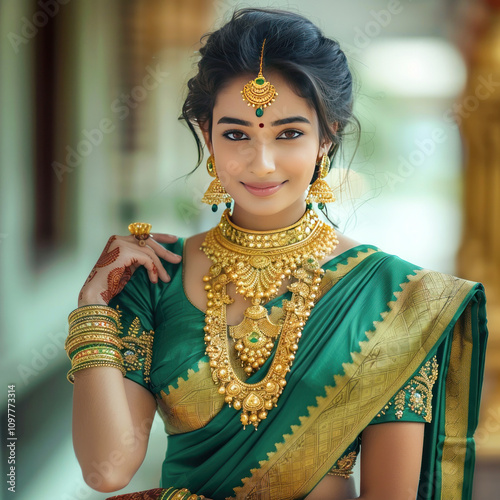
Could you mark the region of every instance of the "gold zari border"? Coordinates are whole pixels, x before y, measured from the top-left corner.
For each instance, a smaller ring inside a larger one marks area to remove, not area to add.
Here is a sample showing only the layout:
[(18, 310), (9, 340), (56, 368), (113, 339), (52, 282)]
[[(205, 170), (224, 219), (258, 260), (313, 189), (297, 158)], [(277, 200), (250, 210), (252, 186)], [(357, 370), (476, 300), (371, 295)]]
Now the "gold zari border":
[[(268, 459), (260, 462), (260, 467), (251, 470), (252, 475), (242, 480), (243, 486), (234, 489), (236, 499), (273, 500), (304, 497), (311, 491), (338, 459), (343, 452), (371, 421), (379, 411), (412, 375), (425, 359), (475, 283), (437, 272), (423, 269), (407, 276), (408, 280), (400, 285), (401, 291), (394, 291), (396, 299), (388, 303), (388, 310), (381, 314), (382, 320), (374, 322), (374, 329), (365, 333), (368, 340), (360, 342), (360, 352), (351, 353), (352, 362), (343, 364), (344, 376), (334, 375), (335, 385), (325, 387), (326, 397), (318, 397), (316, 406), (308, 406), (308, 415), (301, 417), (301, 425), (292, 427), (292, 433), (284, 436), (284, 442), (276, 443), (276, 451), (268, 453)], [(359, 259), (354, 258), (344, 266), (353, 267), (359, 263)], [(333, 284), (338, 280), (339, 272), (332, 272)], [(311, 475), (306, 474), (311, 470), (316, 471)], [(364, 372), (369, 371), (369, 378)]]
[(469, 400), (470, 374), (471, 369), (472, 349), (471, 305), (468, 304), (464, 312), (457, 322), (454, 327), (448, 372), (446, 382), (445, 404), (446, 408), (445, 419), (445, 438), (443, 447), (442, 464), (442, 486), (441, 497), (450, 500), (461, 500), (462, 496), (465, 463), (467, 448), (468, 406), (459, 402)]

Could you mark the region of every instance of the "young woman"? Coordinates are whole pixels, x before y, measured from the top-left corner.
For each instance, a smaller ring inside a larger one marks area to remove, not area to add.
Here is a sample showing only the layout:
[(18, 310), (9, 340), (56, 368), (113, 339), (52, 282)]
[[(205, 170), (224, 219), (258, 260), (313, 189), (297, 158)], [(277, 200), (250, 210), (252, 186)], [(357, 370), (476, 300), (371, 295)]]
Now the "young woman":
[[(352, 115), (352, 79), (346, 58), (336, 42), (323, 36), (316, 26), (295, 13), (247, 8), (236, 12), (230, 22), (207, 37), (182, 112), (197, 141), (201, 161), (204, 143), (210, 155), (206, 166), (213, 180), (203, 199), (216, 210), (219, 203), (228, 204), (217, 227), (186, 239), (150, 231), (148, 224), (130, 224), (131, 236), (112, 236), (80, 293), (78, 308), (69, 315), (70, 331), (65, 346), (73, 364), (67, 378), (74, 383), (73, 443), (86, 482), (97, 491), (110, 492), (126, 487), (144, 459), (155, 410), (164, 419), (168, 442), (159, 488), (116, 498), (214, 498), (365, 500), (470, 498), (474, 457), (473, 435), (477, 422), (487, 328), (483, 285), (419, 267), (371, 245), (352, 240), (319, 219), (316, 213), (334, 197), (323, 179), (344, 140), (347, 125), (357, 122)], [(362, 445), (360, 497), (351, 474)]]

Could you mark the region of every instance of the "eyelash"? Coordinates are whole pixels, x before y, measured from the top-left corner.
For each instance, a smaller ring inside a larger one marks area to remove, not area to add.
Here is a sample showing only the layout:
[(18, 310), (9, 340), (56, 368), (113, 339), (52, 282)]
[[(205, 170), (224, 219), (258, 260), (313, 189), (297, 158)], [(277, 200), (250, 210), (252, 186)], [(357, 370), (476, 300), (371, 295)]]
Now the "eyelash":
[[(230, 130), (222, 134), (223, 136), (232, 141), (237, 142), (243, 140), (248, 140), (248, 135), (246, 138), (234, 139), (230, 137), (230, 134), (241, 134), (245, 137), (247, 135), (243, 132), (239, 130)], [(288, 129), (284, 131), (277, 137), (280, 138), (283, 134), (287, 133), (292, 132), (299, 134), (294, 137), (288, 138), (284, 138), (282, 139), (291, 140), (296, 139), (304, 134), (303, 133), (303, 132), (293, 129)]]

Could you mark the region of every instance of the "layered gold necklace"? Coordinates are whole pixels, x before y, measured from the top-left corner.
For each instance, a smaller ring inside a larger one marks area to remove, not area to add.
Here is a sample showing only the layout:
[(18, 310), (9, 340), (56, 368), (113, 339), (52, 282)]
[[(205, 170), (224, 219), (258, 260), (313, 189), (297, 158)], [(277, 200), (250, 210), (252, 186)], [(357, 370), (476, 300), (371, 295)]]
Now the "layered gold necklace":
[[(242, 410), (241, 421), (244, 426), (251, 424), (256, 428), (276, 404), (286, 384), (285, 378), (293, 363), (303, 328), (315, 303), (319, 285), (324, 271), (320, 268), (319, 261), (334, 250), (338, 243), (334, 229), (321, 221), (313, 210), (307, 210), (301, 219), (290, 227), (269, 231), (249, 231), (235, 225), (230, 219), (228, 208), (224, 213), (219, 224), (208, 232), (201, 248), (213, 262), (209, 274), (203, 277), (207, 294), (207, 308), (205, 316), (205, 340), (214, 382), (219, 386), (218, 392), (225, 396), (225, 401), (236, 410)], [(265, 363), (275, 346), (275, 340), (280, 337), (267, 375), (259, 382), (249, 385), (238, 377), (230, 361), (228, 332), (235, 342), (236, 355), (247, 374), (251, 375)], [(227, 293), (227, 287), (231, 282), (235, 284), (236, 291), (252, 302), (245, 311), (243, 321), (238, 325), (228, 327), (226, 319), (226, 307), (235, 301)], [(283, 300), (284, 319), (282, 323), (272, 323), (262, 302), (275, 298), (284, 280), (293, 278), (293, 282), (286, 288), (293, 293), (290, 300)]]

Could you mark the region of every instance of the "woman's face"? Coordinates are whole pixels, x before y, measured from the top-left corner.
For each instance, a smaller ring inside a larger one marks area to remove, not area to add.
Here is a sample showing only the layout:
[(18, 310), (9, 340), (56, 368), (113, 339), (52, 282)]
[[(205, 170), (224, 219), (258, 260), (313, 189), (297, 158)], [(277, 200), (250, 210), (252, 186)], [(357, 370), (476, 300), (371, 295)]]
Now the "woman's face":
[(212, 142), (205, 131), (204, 136), (208, 147), (215, 159), (217, 173), (222, 184), (235, 202), (232, 219), (235, 223), (244, 227), (263, 230), (292, 224), (302, 216), (305, 210), (305, 195), (314, 172), (315, 164), (328, 149), (330, 144), (320, 145), (319, 123), (316, 112), (304, 98), (298, 96), (278, 72), (265, 73), (266, 79), (275, 86), (278, 95), (270, 107), (264, 108), (264, 114), (260, 118), (255, 115), (256, 110), (243, 100), (240, 92), (252, 77), (251, 75), (234, 78), (218, 93), (213, 112)]

